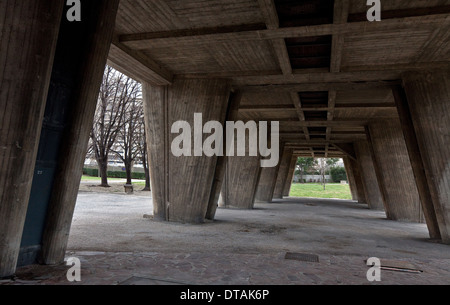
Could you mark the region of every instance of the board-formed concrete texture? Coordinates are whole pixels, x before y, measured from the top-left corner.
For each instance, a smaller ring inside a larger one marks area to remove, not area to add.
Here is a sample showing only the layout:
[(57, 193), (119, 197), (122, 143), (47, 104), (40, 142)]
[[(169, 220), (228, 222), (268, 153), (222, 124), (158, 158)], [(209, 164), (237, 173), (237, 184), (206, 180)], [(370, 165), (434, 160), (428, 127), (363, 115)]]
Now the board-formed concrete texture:
[[(450, 164), (448, 155), (450, 110), (450, 0), (381, 1), (380, 21), (371, 20), (373, 8), (361, 0), (222, 0), (105, 0), (50, 3), (46, 0), (3, 0), (0, 5), (0, 278), (13, 276), (17, 267), (37, 263), (53, 265), (62, 263), (66, 255), (83, 165), (103, 71), (107, 64), (142, 83), (153, 198), (153, 216), (169, 229), (166, 235), (181, 234), (175, 228), (206, 230), (224, 225), (214, 217), (225, 211), (218, 208), (221, 189), (222, 198), (241, 208), (240, 213), (229, 213), (230, 220), (246, 222), (240, 215), (256, 215), (260, 212), (254, 202), (263, 202), (264, 208), (296, 209), (287, 198), (296, 157), (345, 158), (355, 202), (345, 204), (358, 209), (366, 203), (384, 218), (398, 220), (397, 227), (424, 226), (425, 230), (398, 235), (397, 243), (416, 235), (418, 259), (435, 247), (447, 247), (450, 242)], [(279, 155), (279, 162), (273, 168), (257, 168), (256, 160), (265, 161), (264, 149), (250, 161), (233, 159), (229, 156), (175, 157), (170, 148), (175, 136), (170, 130), (175, 122), (191, 123), (198, 114), (221, 125), (228, 121), (269, 122), (268, 142)], [(386, 238), (395, 233), (391, 230), (369, 231), (362, 221), (359, 227), (346, 235), (351, 242), (376, 240), (379, 234)], [(292, 243), (304, 233), (313, 236), (315, 223), (303, 217), (302, 232), (293, 229), (283, 244), (290, 252), (300, 251)], [(171, 276), (153, 277), (146, 274), (128, 275), (120, 283), (165, 281)], [(347, 222), (330, 224), (330, 231), (352, 226)], [(307, 238), (302, 245), (314, 252), (315, 241)], [(275, 231), (290, 228), (289, 221), (274, 227)], [(130, 238), (140, 240), (139, 233), (129, 230)], [(328, 256), (334, 252), (332, 242), (328, 244)], [(245, 234), (236, 234), (234, 239), (245, 238)], [(381, 256), (386, 249), (382, 246), (377, 253)], [(143, 229), (149, 240), (152, 233)]]

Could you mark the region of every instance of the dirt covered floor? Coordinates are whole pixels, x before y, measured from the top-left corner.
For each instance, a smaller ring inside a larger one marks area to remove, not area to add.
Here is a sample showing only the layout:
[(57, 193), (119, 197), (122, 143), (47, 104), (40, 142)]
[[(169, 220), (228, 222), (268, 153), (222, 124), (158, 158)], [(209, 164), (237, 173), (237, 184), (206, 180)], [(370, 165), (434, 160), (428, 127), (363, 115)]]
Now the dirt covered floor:
[[(81, 260), (82, 278), (81, 284), (225, 284), (242, 285), (265, 284), (271, 285), (328, 284), (370, 284), (366, 276), (369, 268), (364, 261), (375, 256), (401, 271), (381, 270), (381, 284), (450, 284), (450, 263), (449, 246), (429, 241), (426, 226), (422, 224), (404, 223), (386, 220), (383, 212), (369, 210), (366, 206), (351, 201), (290, 198), (270, 204), (257, 204), (255, 210), (218, 209), (216, 222), (199, 225), (191, 225), (157, 222), (152, 220), (152, 202), (149, 193), (130, 195), (81, 191), (79, 195), (69, 242), (67, 257), (76, 257)], [(68, 284), (66, 277), (67, 266), (51, 267), (31, 266), (19, 269), (15, 283), (52, 284)]]

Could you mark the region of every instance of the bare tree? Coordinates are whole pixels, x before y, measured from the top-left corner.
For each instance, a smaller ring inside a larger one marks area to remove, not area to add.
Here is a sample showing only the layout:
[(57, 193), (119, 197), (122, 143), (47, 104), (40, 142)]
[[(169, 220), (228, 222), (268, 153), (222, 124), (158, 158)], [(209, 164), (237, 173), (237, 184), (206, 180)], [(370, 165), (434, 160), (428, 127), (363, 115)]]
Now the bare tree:
[(95, 116), (91, 137), (92, 152), (94, 153), (99, 169), (102, 181), (101, 182), (101, 187), (109, 187), (107, 177), (107, 171), (108, 161), (113, 147), (116, 142), (118, 134), (125, 124), (127, 109), (132, 101), (136, 99), (135, 94), (139, 88), (138, 83), (108, 66), (107, 66), (104, 73), (104, 77), (100, 88), (99, 99)]
[(140, 143), (142, 136), (142, 130), (144, 127), (142, 124), (144, 114), (142, 102), (138, 99), (141, 91), (139, 84), (135, 82), (130, 88), (131, 90), (128, 96), (129, 100), (126, 102), (124, 122), (123, 126), (119, 131), (117, 137), (117, 143), (112, 151), (122, 160), (125, 166), (127, 184), (132, 185), (132, 170), (134, 162), (140, 154)]
[(140, 142), (139, 140), (138, 145), (139, 153), (144, 170), (145, 176), (145, 186), (143, 190), (141, 191), (151, 191), (150, 181), (150, 177), (148, 159), (147, 144), (144, 119), (142, 116), (141, 128), (142, 126), (142, 128), (138, 130), (140, 134), (139, 136)]

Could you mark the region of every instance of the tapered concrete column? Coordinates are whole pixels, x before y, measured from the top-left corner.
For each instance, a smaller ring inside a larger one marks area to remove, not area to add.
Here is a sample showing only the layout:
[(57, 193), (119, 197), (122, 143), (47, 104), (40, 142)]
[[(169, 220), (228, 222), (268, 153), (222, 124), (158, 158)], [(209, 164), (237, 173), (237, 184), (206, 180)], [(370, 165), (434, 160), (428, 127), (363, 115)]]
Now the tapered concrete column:
[(277, 174), (279, 169), (278, 165), (277, 167), (266, 168), (262, 168), (261, 170), (259, 182), (255, 194), (255, 202), (264, 203), (271, 203), (273, 198), (274, 191), (276, 183)]
[(377, 168), (377, 176), (381, 191), (385, 200), (385, 208), (388, 219), (401, 221), (422, 222), (424, 220), (419, 196), (406, 146), (401, 127), (400, 122), (394, 119), (387, 121), (382, 121), (370, 124), (369, 128), (371, 144), (373, 148), (375, 163)]
[(288, 172), (285, 183), (283, 191), (283, 195), (284, 197), (288, 197), (290, 194), (290, 192), (293, 181), (297, 163), (298, 157), (297, 155), (293, 155), (291, 161), (289, 165)]
[(32, 182), (33, 172), (39, 141), (40, 132), (47, 94), (63, 5), (63, 1), (29, 0), (9, 0), (0, 2), (0, 126), (0, 278), (12, 275), (15, 271)]
[[(424, 185), (423, 178), (425, 178), (432, 201), (432, 207), (426, 207), (429, 211), (431, 220), (430, 224), (433, 224), (433, 207), (440, 235), (444, 243), (450, 244), (450, 164), (449, 160), (450, 152), (450, 134), (449, 130), (450, 114), (450, 71), (411, 73), (402, 76), (411, 118), (409, 123), (413, 125), (417, 141), (420, 158), (416, 159), (415, 166), (425, 172), (425, 176), (416, 177), (416, 183)], [(423, 197), (427, 198), (426, 189), (423, 185), (420, 189)]]
[(364, 186), (362, 176), (360, 169), (358, 160), (355, 160), (350, 158), (349, 161), (353, 170), (353, 173), (356, 185), (357, 199), (358, 203), (362, 203), (363, 204), (367, 203), (366, 195)]
[(280, 159), (278, 163), (275, 167), (269, 167), (261, 168), (261, 171), (258, 186), (257, 184), (255, 195), (255, 202), (264, 203), (272, 203), (273, 201), (275, 188), (276, 186), (278, 174), (280, 168), (282, 153), (284, 150), (284, 146), (281, 142), (279, 149), (279, 153)]
[(272, 201), (276, 183), (278, 171), (279, 171), (279, 162), (278, 166), (274, 167), (262, 168), (258, 185), (256, 191), (255, 198), (255, 202), (266, 203), (271, 203)]
[(283, 199), (283, 193), (286, 182), (288, 176), (289, 170), (290, 165), (292, 160), (294, 149), (290, 148), (285, 148), (284, 147), (282, 156), (280, 162), (280, 166), (278, 171), (276, 183), (273, 196), (274, 199)]
[(70, 108), (65, 130), (61, 143), (56, 152), (59, 157), (57, 168), (47, 214), (47, 218), (42, 243), (42, 263), (47, 264), (58, 264), (63, 262), (67, 245), (74, 211), (89, 139), (96, 107), (99, 89), (101, 84), (114, 29), (119, 0), (99, 0), (97, 1), (83, 1), (83, 12), (90, 12), (82, 15), (82, 22), (69, 22), (64, 18), (61, 28), (56, 55), (58, 61), (53, 69), (51, 98), (60, 100), (62, 105), (69, 102)]
[[(219, 156), (217, 162), (214, 179), (206, 215), (206, 219), (210, 220), (214, 220), (217, 209), (219, 205), (219, 199), (221, 205), (224, 206), (223, 198), (221, 197), (222, 187), (224, 183), (226, 175), (227, 163), (228, 157), (224, 156)], [(234, 122), (238, 120), (239, 110), (240, 105), (242, 98), (242, 93), (238, 91), (230, 94), (229, 104), (226, 117), (226, 121)], [(226, 137), (226, 131), (224, 128), (223, 136), (224, 140)], [(226, 126), (226, 122), (224, 122), (223, 126)]]
[(344, 165), (346, 169), (347, 175), (352, 196), (352, 199), (361, 203), (367, 203), (365, 191), (360, 170), (358, 161), (353, 159), (349, 157), (343, 157)]
[(426, 174), (424, 168), (422, 156), (418, 144), (408, 103), (405, 92), (402, 87), (398, 86), (392, 89), (402, 127), (403, 133), (411, 162), (412, 169), (414, 173), (415, 179), (419, 194), (425, 219), (429, 230), (430, 238), (440, 240), (441, 236), (431, 193), (429, 188)]
[(225, 182), (222, 189), (222, 196), (224, 207), (231, 207), (243, 209), (253, 209), (254, 206), (256, 189), (260, 178), (261, 168), (260, 157), (255, 157), (247, 156), (245, 157), (229, 157), (227, 161), (227, 165), (225, 178)]
[(354, 168), (353, 170), (352, 164), (349, 157), (344, 157), (343, 159), (349, 185), (352, 198), (352, 200), (357, 201), (358, 201), (358, 194), (355, 177), (354, 172)]
[(370, 209), (377, 210), (384, 210), (384, 205), (382, 195), (380, 190), (373, 163), (373, 160), (369, 146), (367, 141), (362, 141), (354, 144), (356, 154), (361, 175), (362, 182), (364, 189), (367, 203)]
[[(181, 134), (171, 132), (173, 124), (179, 121), (184, 121), (192, 127), (192, 134), (188, 138), (195, 138), (196, 131), (202, 133), (204, 126), (194, 126), (194, 114), (202, 114), (203, 123), (210, 121), (225, 122), (231, 86), (228, 80), (200, 79), (175, 79), (171, 86), (152, 86), (148, 84), (143, 84), (143, 94), (145, 111), (151, 180), (153, 195), (154, 215), (155, 219), (159, 220), (189, 223), (201, 223), (205, 221), (212, 190), (218, 158), (205, 156), (202, 152), (194, 151), (196, 146), (194, 142), (207, 139), (209, 135), (204, 135), (191, 143), (190, 156), (184, 156), (176, 157), (172, 152), (172, 142)], [(194, 155), (201, 152), (202, 156)]]

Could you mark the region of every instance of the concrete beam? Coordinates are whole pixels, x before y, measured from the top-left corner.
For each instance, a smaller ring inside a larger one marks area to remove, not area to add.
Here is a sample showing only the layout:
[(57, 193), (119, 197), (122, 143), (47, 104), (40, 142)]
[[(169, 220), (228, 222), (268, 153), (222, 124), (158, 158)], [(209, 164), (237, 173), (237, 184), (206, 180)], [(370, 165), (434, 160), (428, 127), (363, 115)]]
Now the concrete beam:
[[(263, 29), (255, 29), (249, 28), (249, 25), (242, 25), (238, 27), (224, 28), (215, 28), (193, 29), (180, 30), (160, 32), (148, 32), (125, 35), (119, 37), (120, 42), (133, 49), (140, 50), (148, 48), (149, 43), (154, 42), (163, 42), (166, 44), (176, 44), (189, 43), (204, 44), (219, 43), (230, 40), (235, 41), (270, 40), (300, 37), (308, 37), (330, 35), (339, 35), (376, 32), (383, 32), (397, 30), (409, 30), (426, 28), (431, 29), (439, 28), (448, 18), (448, 14), (444, 12), (433, 16), (420, 16), (401, 18), (389, 19), (382, 22), (375, 22), (369, 23), (366, 21), (347, 23), (341, 23), (294, 27)], [(268, 21), (268, 23), (274, 23), (275, 21)]]
[(113, 41), (109, 54), (108, 65), (125, 74), (141, 82), (146, 82), (155, 85), (171, 85), (173, 78), (173, 73), (159, 64), (142, 52), (131, 49), (121, 43), (117, 39)]

